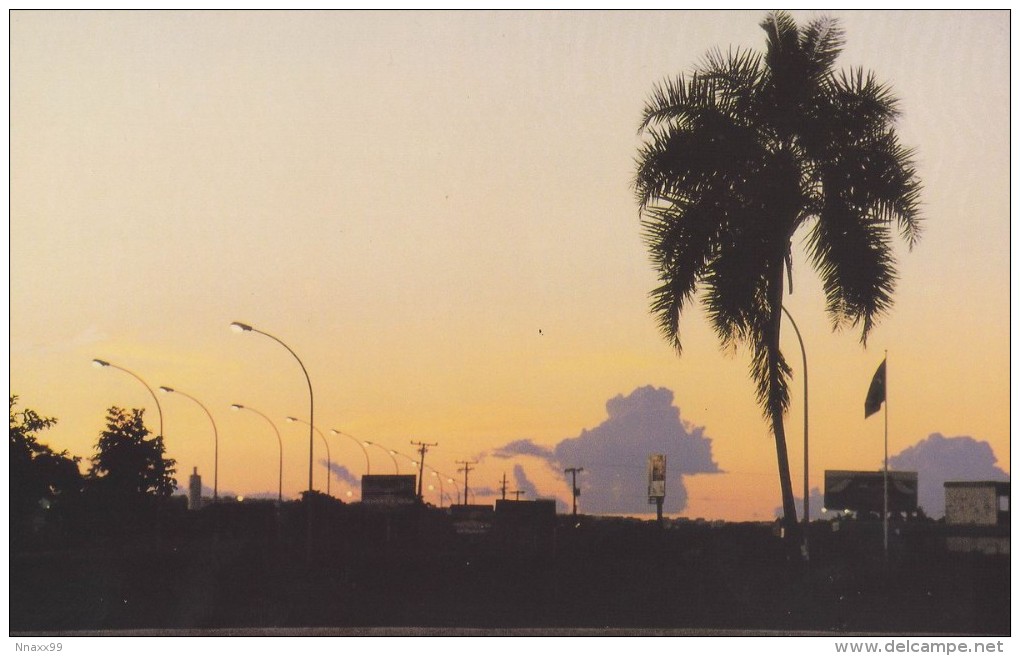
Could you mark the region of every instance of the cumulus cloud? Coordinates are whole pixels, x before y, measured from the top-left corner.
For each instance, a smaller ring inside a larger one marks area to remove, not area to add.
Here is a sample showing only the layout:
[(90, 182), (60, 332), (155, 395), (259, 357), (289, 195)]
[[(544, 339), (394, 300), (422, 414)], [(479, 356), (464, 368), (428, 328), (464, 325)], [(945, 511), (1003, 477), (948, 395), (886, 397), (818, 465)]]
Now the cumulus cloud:
[(635, 390), (628, 396), (619, 395), (608, 401), (606, 407), (608, 418), (592, 430), (583, 430), (578, 437), (565, 440), (556, 445), (554, 452), (557, 460), (566, 466), (582, 466), (586, 470), (577, 480), (582, 492), (579, 503), (586, 511), (609, 513), (647, 512), (647, 459), (650, 454), (665, 453), (667, 462), (667, 479), (664, 512), (680, 512), (687, 506), (687, 493), (681, 476), (685, 474), (720, 472), (712, 457), (711, 440), (704, 436), (704, 427), (694, 427), (681, 421), (680, 409), (673, 405), (674, 395), (670, 389), (647, 386)]
[[(527, 456), (538, 458), (564, 476), (563, 469), (570, 467), (585, 468), (576, 481), (580, 489), (579, 510), (592, 513), (645, 513), (651, 511), (647, 501), (647, 458), (653, 454), (665, 454), (667, 459), (667, 478), (664, 512), (680, 512), (687, 506), (687, 494), (682, 476), (699, 473), (713, 473), (721, 471), (712, 458), (711, 441), (704, 433), (704, 427), (696, 427), (682, 420), (672, 390), (647, 386), (636, 389), (629, 395), (619, 395), (606, 402), (607, 418), (595, 428), (582, 430), (579, 436), (562, 440), (551, 449), (536, 444), (531, 440), (517, 440), (497, 449), (492, 455), (504, 458)], [(565, 476), (563, 492), (569, 501), (571, 480)]]
[(890, 469), (902, 471), (918, 471), (918, 502), (927, 515), (934, 518), (943, 517), (945, 505), (944, 483), (948, 481), (1008, 481), (1010, 476), (996, 465), (997, 459), (989, 443), (966, 436), (946, 437), (939, 433), (933, 433), (927, 438), (889, 458)]

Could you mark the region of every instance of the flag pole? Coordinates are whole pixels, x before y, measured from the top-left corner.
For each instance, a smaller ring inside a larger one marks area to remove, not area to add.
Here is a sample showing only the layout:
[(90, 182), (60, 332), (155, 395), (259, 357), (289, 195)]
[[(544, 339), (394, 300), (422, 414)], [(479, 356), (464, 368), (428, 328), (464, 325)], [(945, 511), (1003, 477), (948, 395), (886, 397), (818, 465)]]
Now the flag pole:
[(884, 460), (883, 483), (883, 541), (884, 557), (888, 559), (888, 518), (889, 514), (888, 501), (888, 397), (888, 352), (886, 349), (883, 363), (884, 367), (884, 395), (885, 399), (884, 408), (885, 425), (884, 434)]

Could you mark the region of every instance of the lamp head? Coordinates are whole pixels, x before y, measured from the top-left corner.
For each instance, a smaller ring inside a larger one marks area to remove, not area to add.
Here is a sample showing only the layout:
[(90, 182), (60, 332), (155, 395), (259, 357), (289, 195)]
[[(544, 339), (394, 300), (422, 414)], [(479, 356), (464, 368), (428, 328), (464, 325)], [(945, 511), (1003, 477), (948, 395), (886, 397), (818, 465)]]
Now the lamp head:
[(298, 419), (294, 417), (288, 416), (286, 419), (287, 422), (297, 422), (298, 420)]
[(164, 393), (171, 393), (175, 391), (174, 389), (166, 386), (161, 386), (160, 385), (159, 390)]
[(244, 406), (239, 404), (231, 404), (230, 408), (236, 411), (244, 408)]
[(336, 429), (330, 429), (331, 434), (335, 435), (339, 435), (341, 431), (337, 431)]
[(250, 325), (235, 321), (230, 324), (230, 328), (235, 332), (246, 332), (254, 330)]
[(93, 359), (92, 362), (93, 366), (98, 367), (96, 368), (109, 367), (110, 363), (106, 361), (98, 359)]

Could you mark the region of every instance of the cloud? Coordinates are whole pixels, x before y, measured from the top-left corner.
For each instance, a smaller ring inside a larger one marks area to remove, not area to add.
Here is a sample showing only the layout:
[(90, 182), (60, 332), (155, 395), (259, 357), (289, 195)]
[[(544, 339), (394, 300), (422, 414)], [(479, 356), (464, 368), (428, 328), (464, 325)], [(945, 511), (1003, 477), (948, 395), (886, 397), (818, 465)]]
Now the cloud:
[(483, 497), (497, 497), (501, 494), (498, 489), (488, 486), (481, 486), (469, 485), (469, 496), (472, 503), (477, 503), (476, 499)]
[[(343, 465), (336, 463), (330, 463), (331, 470), (334, 476), (339, 479), (360, 490), (360, 477), (353, 474)], [(327, 465), (327, 461), (323, 460), (319, 464)]]
[(491, 455), (496, 458), (507, 459), (519, 456), (533, 456), (548, 460), (554, 459), (554, 454), (552, 450), (546, 447), (536, 444), (530, 439), (521, 439), (509, 443), (493, 451)]
[(996, 465), (997, 459), (989, 443), (966, 436), (946, 437), (939, 433), (932, 433), (927, 438), (889, 458), (889, 465), (891, 470), (918, 471), (918, 502), (927, 515), (934, 518), (943, 517), (945, 505), (944, 483), (948, 481), (1009, 481), (1009, 475)]
[(530, 481), (525, 473), (524, 468), (521, 464), (515, 464), (513, 471), (516, 489), (522, 491), (524, 499), (533, 500), (540, 498), (542, 496), (535, 485)]
[(680, 512), (687, 506), (687, 493), (681, 476), (685, 474), (720, 472), (712, 457), (711, 440), (705, 437), (703, 427), (693, 427), (681, 421), (680, 409), (673, 405), (674, 395), (670, 389), (647, 386), (635, 390), (628, 396), (619, 395), (608, 401), (606, 407), (608, 418), (592, 430), (583, 430), (578, 437), (561, 441), (554, 449), (557, 460), (565, 466), (585, 468), (577, 480), (582, 492), (578, 504), (587, 512), (616, 513), (648, 512), (647, 495), (647, 457), (660, 452), (667, 457), (667, 479), (664, 512)]
[[(513, 441), (496, 450), (493, 455), (504, 458), (527, 456), (539, 458), (563, 476), (563, 468), (584, 467), (577, 480), (580, 489), (579, 510), (591, 513), (650, 513), (647, 501), (647, 460), (649, 455), (660, 453), (667, 456), (667, 485), (664, 512), (681, 512), (688, 505), (683, 475), (720, 472), (711, 452), (711, 440), (704, 435), (704, 427), (695, 427), (681, 420), (680, 409), (673, 404), (674, 394), (670, 389), (647, 386), (636, 389), (628, 396), (619, 395), (606, 402), (607, 419), (593, 429), (581, 431), (579, 436), (562, 440), (550, 450), (527, 439)], [(571, 480), (565, 476), (563, 493), (569, 501)]]

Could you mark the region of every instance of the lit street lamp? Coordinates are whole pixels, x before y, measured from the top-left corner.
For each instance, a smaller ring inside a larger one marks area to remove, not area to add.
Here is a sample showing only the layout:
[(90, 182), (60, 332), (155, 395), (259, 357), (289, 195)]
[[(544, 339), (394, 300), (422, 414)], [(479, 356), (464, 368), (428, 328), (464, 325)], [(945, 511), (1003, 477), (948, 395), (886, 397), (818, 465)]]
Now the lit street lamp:
[(399, 466), (397, 461), (395, 457), (396, 453), (394, 451), (387, 449), (380, 444), (365, 440), (364, 443), (371, 446), (375, 446), (381, 449), (388, 454), (393, 462), (395, 469), (395, 473), (399, 475)]
[(111, 368), (120, 370), (130, 375), (143, 384), (155, 401), (159, 417), (159, 436), (163, 437), (163, 417), (161, 408), (157, 396), (149, 385), (141, 378), (136, 374), (129, 370), (106, 361), (98, 359), (93, 359), (92, 362), (94, 366), (102, 368)]
[(214, 419), (209, 411), (200, 401), (186, 393), (166, 386), (160, 386), (160, 390), (164, 393), (177, 393), (191, 400), (200, 406), (207, 415), (213, 427), (214, 433), (214, 502), (218, 501), (218, 433)]
[[(440, 483), (439, 496), (440, 503), (439, 504), (439, 508), (443, 508), (443, 501), (444, 497), (450, 500), (452, 504), (452, 499), (442, 490), (442, 486)], [(436, 487), (430, 483), (427, 488), (431, 491), (436, 491)]]
[(298, 422), (308, 424), (314, 432), (318, 433), (324, 444), (327, 452), (327, 496), (331, 496), (330, 486), (331, 478), (331, 457), (328, 442), (321, 430), (311, 424), (295, 417), (287, 417), (285, 421), (292, 422)]
[(366, 475), (370, 475), (370, 461), (368, 453), (363, 444), (359, 440), (348, 434), (335, 429), (330, 429), (331, 434), (343, 436), (355, 442), (362, 450), (366, 461)]
[(230, 324), (231, 329), (237, 332), (254, 332), (268, 337), (283, 346), (296, 359), (304, 374), (308, 387), (310, 404), (309, 419), (308, 423), (309, 427), (309, 464), (308, 487), (309, 492), (313, 492), (313, 463), (314, 437), (312, 425), (314, 421), (314, 399), (312, 387), (308, 373), (303, 363), (294, 351), (282, 341), (278, 338), (268, 333), (256, 329), (249, 325), (239, 322), (234, 322)]
[(419, 461), (414, 458), (403, 453), (397, 451), (393, 451), (396, 455), (400, 455), (408, 460), (417, 468), (419, 465)]
[(444, 475), (438, 472), (427, 465), (426, 465), (431, 471), (431, 476), (435, 477), (440, 487), (440, 508), (442, 508), (442, 500), (445, 493), (444, 491), (443, 480), (444, 477), (448, 479), (448, 482), (453, 483), (455, 482), (453, 478)]
[(279, 474), (278, 497), (278, 504), (282, 503), (282, 481), (283, 459), (283, 448), (281, 436), (276, 426), (269, 417), (257, 410), (248, 406), (244, 406), (239, 404), (232, 404), (230, 408), (237, 410), (246, 409), (264, 418), (270, 424), (274, 431), (278, 440), (279, 446)]

